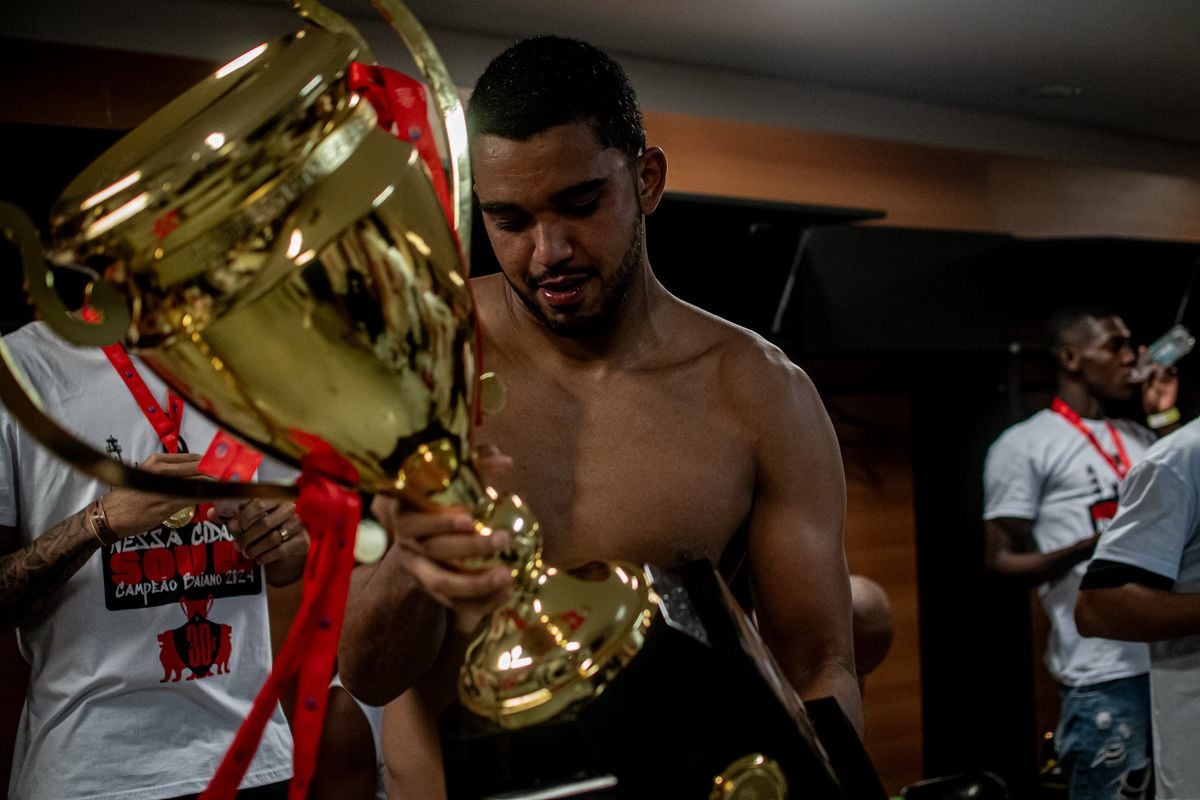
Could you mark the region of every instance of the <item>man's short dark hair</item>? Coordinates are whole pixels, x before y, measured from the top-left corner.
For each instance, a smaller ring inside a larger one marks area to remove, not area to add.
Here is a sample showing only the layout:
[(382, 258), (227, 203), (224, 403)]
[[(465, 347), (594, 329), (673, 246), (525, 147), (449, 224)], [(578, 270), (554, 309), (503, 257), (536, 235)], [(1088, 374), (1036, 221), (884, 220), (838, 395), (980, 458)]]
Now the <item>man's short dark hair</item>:
[(632, 166), (646, 145), (642, 116), (634, 90), (621, 66), (604, 52), (584, 42), (553, 36), (537, 36), (520, 41), (493, 60), (478, 80), (469, 103), (468, 123), (471, 136), (494, 135), (515, 141), (524, 141), (554, 126), (579, 121), (589, 121), (601, 146), (617, 148), (628, 156)]
[(1067, 344), (1066, 340), (1070, 331), (1074, 330), (1081, 322), (1090, 319), (1096, 320), (1118, 316), (1115, 311), (1110, 308), (1099, 305), (1072, 305), (1061, 308), (1051, 315), (1046, 325), (1046, 343), (1049, 350), (1053, 355), (1061, 345)]

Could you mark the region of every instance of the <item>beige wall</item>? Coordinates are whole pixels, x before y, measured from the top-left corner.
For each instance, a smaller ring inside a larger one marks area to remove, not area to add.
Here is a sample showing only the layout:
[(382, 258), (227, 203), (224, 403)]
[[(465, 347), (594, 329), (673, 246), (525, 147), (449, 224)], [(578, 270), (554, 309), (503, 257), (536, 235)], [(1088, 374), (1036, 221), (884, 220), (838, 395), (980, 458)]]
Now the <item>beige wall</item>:
[(649, 111), (645, 114), (650, 143), (662, 146), (668, 155), (668, 185), (673, 190), (790, 202), (868, 208), (886, 212), (882, 225), (1011, 233), (1021, 236), (1116, 236), (1200, 241), (1200, 179), (1081, 164), (1066, 164), (934, 146), (904, 143)]

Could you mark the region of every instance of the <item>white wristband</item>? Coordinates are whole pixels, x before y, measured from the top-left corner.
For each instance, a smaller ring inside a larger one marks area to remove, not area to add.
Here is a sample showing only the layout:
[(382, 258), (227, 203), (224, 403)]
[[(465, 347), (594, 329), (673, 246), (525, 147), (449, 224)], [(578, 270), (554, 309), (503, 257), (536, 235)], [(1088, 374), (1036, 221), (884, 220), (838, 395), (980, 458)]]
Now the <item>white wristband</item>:
[(1177, 407), (1172, 407), (1164, 411), (1148, 415), (1146, 419), (1149, 427), (1153, 430), (1159, 430), (1174, 424), (1180, 420), (1181, 414)]

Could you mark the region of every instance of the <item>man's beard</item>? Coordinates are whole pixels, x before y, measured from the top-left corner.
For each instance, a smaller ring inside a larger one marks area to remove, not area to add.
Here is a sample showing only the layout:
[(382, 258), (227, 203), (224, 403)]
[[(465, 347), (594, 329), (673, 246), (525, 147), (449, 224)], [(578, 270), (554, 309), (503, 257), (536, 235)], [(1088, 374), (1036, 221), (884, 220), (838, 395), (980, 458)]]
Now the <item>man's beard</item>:
[(637, 215), (629, 245), (615, 273), (602, 283), (600, 296), (594, 309), (589, 312), (569, 313), (552, 316), (536, 301), (538, 282), (528, 277), (525, 286), (520, 288), (509, 279), (510, 285), (532, 315), (551, 332), (564, 338), (581, 339), (605, 332), (617, 315), (630, 289), (642, 260), (645, 224), (643, 216)]

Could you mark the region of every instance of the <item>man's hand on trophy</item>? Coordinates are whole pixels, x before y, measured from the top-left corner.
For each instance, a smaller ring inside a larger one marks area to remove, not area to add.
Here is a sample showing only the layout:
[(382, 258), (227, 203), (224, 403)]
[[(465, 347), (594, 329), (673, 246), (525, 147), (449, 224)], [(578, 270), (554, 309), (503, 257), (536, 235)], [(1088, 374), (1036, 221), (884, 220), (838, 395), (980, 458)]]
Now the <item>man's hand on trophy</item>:
[(487, 536), (479, 534), (470, 515), (460, 508), (449, 508), (433, 511), (415, 511), (398, 499), (380, 495), (372, 503), (372, 513), (394, 539), (395, 546), (390, 554), (427, 594), (452, 611), (454, 628), (463, 633), (472, 633), (485, 616), (505, 601), (511, 592), (511, 570), (503, 565), (468, 570), (463, 564), (470, 561), (491, 559), (508, 545), (508, 532), (496, 530)]
[[(194, 501), (127, 488), (117, 488), (98, 500), (101, 518), (113, 535), (119, 538), (137, 535), (161, 526), (164, 521)], [(139, 465), (144, 470), (158, 474), (186, 478), (200, 477), (197, 466), (201, 458), (200, 454), (186, 453), (155, 453)]]
[(261, 564), (266, 565), (288, 559), (303, 559), (308, 552), (310, 541), (305, 527), (297, 514), (293, 503), (286, 501), (252, 499), (248, 501), (222, 500), (215, 502), (209, 514), (210, 520), (225, 523), (243, 555)]
[(480, 476), (486, 484), (495, 486), (500, 480), (513, 466), (513, 461), (511, 457), (503, 453), (495, 445), (479, 445), (474, 448), (471, 456), (472, 462)]

